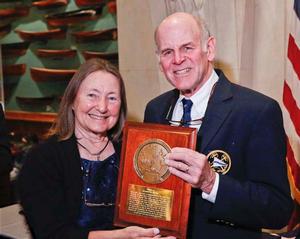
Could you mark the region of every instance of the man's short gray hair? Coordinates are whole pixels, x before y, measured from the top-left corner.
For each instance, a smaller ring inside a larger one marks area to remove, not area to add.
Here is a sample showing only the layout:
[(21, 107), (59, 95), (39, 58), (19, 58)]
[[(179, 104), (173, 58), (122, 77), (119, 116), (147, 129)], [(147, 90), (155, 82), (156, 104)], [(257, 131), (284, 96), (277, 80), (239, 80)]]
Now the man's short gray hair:
[[(193, 17), (197, 24), (198, 25), (201, 37), (200, 40), (201, 40), (200, 44), (203, 50), (205, 51), (207, 50), (206, 47), (207, 47), (206, 43), (210, 36), (210, 32), (207, 24), (203, 18), (199, 16), (191, 15)], [(156, 45), (156, 50), (158, 53), (159, 49), (157, 36), (159, 27), (162, 24), (159, 24), (156, 28), (154, 34), (154, 38)]]

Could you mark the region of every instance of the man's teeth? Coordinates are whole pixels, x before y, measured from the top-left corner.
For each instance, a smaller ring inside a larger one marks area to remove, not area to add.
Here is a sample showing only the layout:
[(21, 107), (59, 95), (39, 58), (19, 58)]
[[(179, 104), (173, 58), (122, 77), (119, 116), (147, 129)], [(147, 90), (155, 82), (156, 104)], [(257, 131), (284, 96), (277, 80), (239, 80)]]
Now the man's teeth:
[(177, 70), (173, 72), (176, 74), (184, 74), (190, 71), (190, 68), (185, 68), (181, 70)]

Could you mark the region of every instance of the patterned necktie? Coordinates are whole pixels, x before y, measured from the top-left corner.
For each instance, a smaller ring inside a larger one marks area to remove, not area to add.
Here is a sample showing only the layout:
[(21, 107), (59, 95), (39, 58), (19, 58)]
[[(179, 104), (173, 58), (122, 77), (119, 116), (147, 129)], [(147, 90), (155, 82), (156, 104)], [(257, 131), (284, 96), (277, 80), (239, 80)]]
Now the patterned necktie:
[(191, 108), (193, 104), (193, 102), (189, 99), (185, 99), (184, 97), (182, 100), (183, 106), (183, 110), (182, 123), (181, 125), (185, 127), (189, 127), (191, 120)]

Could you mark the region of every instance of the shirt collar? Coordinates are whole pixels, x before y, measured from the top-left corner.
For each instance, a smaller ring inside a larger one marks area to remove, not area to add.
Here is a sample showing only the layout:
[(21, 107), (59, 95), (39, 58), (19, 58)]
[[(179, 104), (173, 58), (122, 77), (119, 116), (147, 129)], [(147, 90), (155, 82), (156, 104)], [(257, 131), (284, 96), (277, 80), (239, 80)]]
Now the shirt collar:
[[(209, 78), (199, 90), (193, 95), (188, 99), (191, 99), (193, 103), (193, 105), (198, 105), (205, 101), (209, 99), (212, 89), (216, 82), (218, 81), (219, 77), (215, 71), (214, 69), (212, 72), (212, 73)], [(180, 93), (179, 97), (177, 102), (181, 102), (182, 99), (186, 97)]]

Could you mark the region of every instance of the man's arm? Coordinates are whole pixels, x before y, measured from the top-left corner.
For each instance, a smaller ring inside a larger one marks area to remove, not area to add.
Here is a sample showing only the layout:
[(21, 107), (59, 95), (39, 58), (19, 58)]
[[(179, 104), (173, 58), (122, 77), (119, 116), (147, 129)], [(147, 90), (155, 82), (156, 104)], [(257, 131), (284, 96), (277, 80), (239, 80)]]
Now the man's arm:
[(268, 228), (279, 229), (287, 224), (291, 214), (293, 206), (288, 183), (285, 158), (286, 152), (286, 137), (283, 127), (281, 110), (278, 104), (272, 101), (265, 105), (257, 118), (257, 121), (253, 123), (253, 127), (247, 144), (244, 150), (244, 159), (245, 181), (238, 180), (228, 175), (220, 175), (220, 180), (216, 200), (208, 214), (212, 218), (216, 219), (221, 218), (238, 225), (257, 228)]

